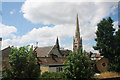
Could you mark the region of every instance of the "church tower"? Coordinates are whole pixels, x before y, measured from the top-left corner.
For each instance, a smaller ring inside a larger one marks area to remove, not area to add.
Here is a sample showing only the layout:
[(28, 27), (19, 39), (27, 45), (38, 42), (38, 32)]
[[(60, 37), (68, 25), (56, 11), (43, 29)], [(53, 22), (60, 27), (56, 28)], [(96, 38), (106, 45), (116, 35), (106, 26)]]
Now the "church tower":
[(79, 51), (82, 47), (82, 38), (80, 38), (80, 34), (79, 27), (78, 15), (77, 14), (76, 21), (76, 27), (75, 38), (73, 38), (73, 51), (77, 51), (78, 50)]

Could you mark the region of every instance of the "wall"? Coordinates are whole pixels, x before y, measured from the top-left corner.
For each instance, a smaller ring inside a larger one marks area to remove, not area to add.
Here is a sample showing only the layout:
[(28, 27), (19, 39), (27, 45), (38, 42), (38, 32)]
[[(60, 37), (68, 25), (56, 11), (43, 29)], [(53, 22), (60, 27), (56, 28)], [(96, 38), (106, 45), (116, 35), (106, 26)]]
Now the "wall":
[(56, 72), (56, 67), (51, 67), (49, 68), (50, 72)]
[(49, 72), (49, 66), (40, 66), (41, 74), (43, 74), (45, 72)]

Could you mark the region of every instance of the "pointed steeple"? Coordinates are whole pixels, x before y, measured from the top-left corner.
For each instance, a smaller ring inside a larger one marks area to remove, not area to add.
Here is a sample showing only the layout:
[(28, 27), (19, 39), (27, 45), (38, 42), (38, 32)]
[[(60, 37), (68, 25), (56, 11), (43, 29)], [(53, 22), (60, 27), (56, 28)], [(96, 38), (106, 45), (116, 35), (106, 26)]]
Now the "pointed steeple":
[(78, 15), (77, 13), (76, 22), (76, 28), (75, 37), (73, 41), (74, 41), (73, 44), (73, 51), (77, 51), (78, 50), (79, 51), (82, 47), (82, 38), (80, 38), (79, 23), (78, 16)]
[(57, 36), (56, 42), (56, 46), (59, 50), (59, 41)]
[(76, 22), (76, 30), (75, 37), (80, 38), (79, 25), (78, 15), (77, 13)]

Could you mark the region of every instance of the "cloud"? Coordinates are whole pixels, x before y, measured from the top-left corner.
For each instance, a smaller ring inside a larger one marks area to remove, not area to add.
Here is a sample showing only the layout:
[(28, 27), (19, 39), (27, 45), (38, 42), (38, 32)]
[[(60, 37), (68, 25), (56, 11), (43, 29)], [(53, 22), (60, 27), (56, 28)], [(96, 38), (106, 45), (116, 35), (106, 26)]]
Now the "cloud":
[(10, 11), (10, 13), (11, 15), (15, 13), (15, 9), (14, 9)]
[(87, 52), (91, 52), (89, 51), (96, 53), (100, 53), (98, 51), (93, 49), (93, 45), (89, 44), (85, 44), (87, 45), (83, 45), (83, 49), (87, 51)]
[(14, 37), (16, 36), (12, 33), (16, 33), (17, 31), (17, 29), (13, 26), (8, 26), (0, 23), (0, 36), (3, 37)]
[(115, 28), (117, 32), (118, 28), (118, 21), (114, 21), (116, 22), (113, 22), (113, 26), (114, 24), (113, 28)]
[(0, 23), (0, 37), (4, 38), (5, 40), (2, 41), (2, 48), (0, 49), (3, 49), (7, 47), (13, 43), (10, 42), (12, 42), (10, 38), (13, 38), (11, 39), (16, 38), (16, 35), (14, 33), (18, 32), (17, 31), (16, 27), (12, 26), (8, 26)]
[(14, 44), (15, 43), (19, 41), (18, 45), (19, 44), (24, 44), (30, 42), (28, 43), (33, 42), (40, 42), (38, 43), (42, 45), (40, 46), (45, 45), (49, 45), (54, 43), (56, 38), (57, 38), (57, 36), (61, 39), (63, 40), (70, 37), (73, 37), (75, 29), (75, 26), (73, 25), (68, 25), (70, 24), (66, 25), (68, 24), (64, 25), (57, 25), (53, 27), (48, 27), (48, 26), (36, 29), (37, 28), (33, 28), (31, 31), (20, 37), (18, 37), (14, 39), (13, 40)]
[[(75, 27), (76, 26), (67, 24), (65, 25), (57, 25), (53, 27), (48, 27), (48, 26), (36, 29), (37, 28), (34, 28), (29, 32), (22, 36), (11, 37), (13, 38), (11, 39), (7, 39), (4, 41), (3, 42), (3, 47), (7, 45), (5, 44), (12, 45), (17, 45), (30, 44), (34, 42), (35, 44), (35, 42), (39, 42), (39, 46), (45, 46), (52, 45), (54, 44), (57, 37), (57, 36), (62, 40), (67, 39), (65, 38), (73, 37), (75, 29)], [(12, 33), (17, 31), (15, 27), (11, 26), (12, 27), (4, 26), (4, 29), (1, 30), (4, 30), (3, 34), (4, 38), (6, 36), (14, 35)]]
[(34, 0), (36, 1), (32, 0), (29, 0), (29, 2), (118, 2), (120, 0), (83, 0), (85, 1), (81, 0)]
[(78, 13), (80, 20), (81, 23), (85, 23), (86, 21), (86, 23), (92, 19), (94, 20), (95, 19), (96, 21), (94, 22), (98, 22), (97, 21), (96, 19), (98, 19), (99, 21), (99, 19), (104, 17), (110, 13), (112, 9), (113, 11), (114, 9), (115, 8), (111, 9), (111, 4), (113, 3), (96, 3), (92, 2), (84, 3), (75, 3), (77, 2), (72, 3), (66, 2), (68, 3), (64, 2), (52, 2), (54, 3), (50, 2), (46, 3), (38, 2), (32, 2), (32, 3), (28, 0), (26, 0), (26, 1), (23, 5), (21, 9), (21, 10), (23, 13), (24, 18), (25, 18), (32, 22), (32, 23), (36, 23), (51, 24), (74, 24), (75, 18), (76, 18), (76, 14)]
[(26, 0), (21, 9), (21, 11), (23, 14), (24, 18), (32, 22), (33, 23), (37, 24), (41, 23), (43, 24), (47, 24), (62, 25), (69, 24), (71, 25), (76, 24), (76, 14), (80, 15), (79, 16), (79, 21), (80, 25), (81, 35), (84, 41), (85, 40), (90, 40), (94, 38), (95, 38), (95, 32), (97, 28), (96, 26), (99, 21), (103, 18), (107, 17), (108, 16), (112, 13), (113, 14), (115, 14), (114, 10), (117, 8), (117, 3), (104, 2), (100, 3), (92, 2), (77, 2), (79, 3), (73, 2), (74, 3), (66, 2), (47, 2), (47, 0), (42, 2), (43, 1), (38, 2), (34, 2), (34, 0)]
[[(36, 0), (26, 0), (23, 5), (21, 9), (21, 11), (23, 14), (24, 18), (32, 22), (33, 23), (38, 24), (42, 23), (43, 24), (53, 24), (56, 26), (50, 27), (46, 26), (39, 28), (34, 28), (30, 31), (22, 36), (18, 36), (13, 38), (9, 40), (3, 41), (4, 43), (12, 45), (19, 45), (17, 46), (28, 44), (34, 44), (35, 46), (35, 42), (39, 42), (39, 46), (46, 46), (53, 45), (55, 42), (57, 36), (60, 37), (61, 40), (63, 40), (67, 38), (71, 38), (73, 37), (75, 33), (76, 23), (76, 16), (77, 12), (79, 16), (80, 30), (81, 31), (80, 33), (82, 37), (83, 40), (93, 40), (95, 37), (95, 32), (97, 28), (97, 26), (96, 26), (99, 21), (108, 16), (112, 13), (113, 14), (115, 14), (114, 10), (116, 9), (116, 3), (112, 3), (106, 2), (103, 3), (89, 2), (76, 3), (76, 2), (71, 3), (67, 2), (39, 2), (33, 2)], [(94, 51), (91, 44), (88, 44), (83, 46), (86, 51)], [(61, 45), (62, 46), (69, 49), (72, 49), (72, 43), (67, 44)], [(10, 35), (16, 32), (14, 27), (11, 28), (13, 28), (10, 33)], [(32, 3), (29, 1), (33, 1)], [(8, 37), (8, 34), (7, 35)]]
[(69, 44), (61, 44), (61, 48), (68, 49), (69, 50), (73, 50), (73, 44), (71, 43)]
[(10, 10), (10, 14), (13, 14), (15, 12), (11, 11)]

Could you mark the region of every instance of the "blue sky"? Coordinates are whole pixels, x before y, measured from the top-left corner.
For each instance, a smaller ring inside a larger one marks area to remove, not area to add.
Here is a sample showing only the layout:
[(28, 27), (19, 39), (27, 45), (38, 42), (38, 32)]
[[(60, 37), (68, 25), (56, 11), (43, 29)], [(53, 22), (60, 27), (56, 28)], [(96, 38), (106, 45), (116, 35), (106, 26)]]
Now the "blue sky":
[[(42, 47), (47, 46), (54, 45), (56, 39), (58, 35), (59, 38), (61, 47), (63, 47), (67, 49), (72, 49), (73, 39), (74, 34), (75, 36), (76, 20), (76, 14), (79, 14), (80, 33), (83, 40), (83, 46), (85, 50), (96, 52), (91, 47), (97, 43), (94, 40), (95, 36), (95, 32), (97, 28), (96, 26), (98, 22), (104, 18), (107, 18), (108, 16), (112, 17), (112, 18), (115, 22), (114, 21), (115, 26), (114, 26), (117, 30), (118, 16), (118, 12), (117, 3), (108, 3), (110, 2), (98, 3), (91, 2), (89, 3), (87, 2), (83, 4), (76, 3), (76, 2), (71, 4), (71, 3), (64, 2), (60, 3), (53, 3), (47, 2), (43, 5), (41, 2), (37, 3), (35, 2), (31, 4), (28, 0), (24, 1), (26, 2), (3, 2), (2, 5), (2, 21), (1, 25), (5, 28), (2, 34), (6, 36), (2, 36), (3, 40), (3, 48), (4, 48), (10, 45), (21, 46), (25, 45), (30, 44), (35, 46), (35, 44), (38, 40), (39, 44), (38, 46)], [(8, 34), (6, 33), (9, 32)]]
[[(24, 3), (22, 2), (4, 2), (2, 5), (2, 14), (3, 12), (2, 19), (3, 17), (2, 22), (3, 24), (11, 26), (15, 26), (18, 30), (17, 35), (21, 36), (30, 31), (35, 27), (36, 28), (42, 27), (45, 26), (53, 26), (51, 25), (38, 24), (34, 24), (27, 20), (23, 17), (23, 13), (21, 12), (20, 12), (22, 4)], [(9, 13), (12, 12), (14, 13)]]

